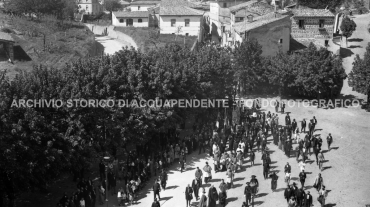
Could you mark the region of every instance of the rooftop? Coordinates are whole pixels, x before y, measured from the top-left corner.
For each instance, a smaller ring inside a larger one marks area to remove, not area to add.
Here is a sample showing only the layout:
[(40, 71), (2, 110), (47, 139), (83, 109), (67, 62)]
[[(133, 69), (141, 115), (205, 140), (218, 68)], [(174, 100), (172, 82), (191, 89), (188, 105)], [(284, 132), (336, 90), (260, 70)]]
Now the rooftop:
[(0, 41), (5, 41), (3, 40), (10, 42), (14, 42), (14, 41), (10, 34), (2, 32), (0, 32)]
[(335, 15), (331, 11), (324, 9), (310, 9), (304, 8), (306, 9), (294, 9), (293, 12), (294, 16), (297, 17), (334, 17)]
[(189, 7), (187, 6), (161, 6), (160, 9), (160, 15), (165, 16), (199, 16), (203, 16), (203, 12)]
[(278, 13), (276, 14), (273, 12), (262, 16), (257, 17), (256, 16), (252, 22), (248, 22), (248, 20), (246, 20), (242, 22), (235, 23), (233, 26), (234, 30), (238, 33), (240, 33), (248, 31), (259, 27), (276, 21), (289, 17), (289, 15), (285, 15)]
[(161, 3), (161, 1), (147, 1), (139, 0), (141, 1), (136, 1), (129, 3), (132, 5), (155, 5)]
[(126, 11), (120, 11), (118, 12), (113, 12), (113, 14), (117, 17), (144, 17), (144, 18), (149, 16), (149, 11), (130, 11), (132, 12)]
[(264, 2), (256, 0), (252, 0), (229, 8), (230, 10), (230, 12), (237, 12), (241, 10), (245, 9), (250, 12), (255, 13), (259, 15), (263, 15), (274, 11), (274, 7)]

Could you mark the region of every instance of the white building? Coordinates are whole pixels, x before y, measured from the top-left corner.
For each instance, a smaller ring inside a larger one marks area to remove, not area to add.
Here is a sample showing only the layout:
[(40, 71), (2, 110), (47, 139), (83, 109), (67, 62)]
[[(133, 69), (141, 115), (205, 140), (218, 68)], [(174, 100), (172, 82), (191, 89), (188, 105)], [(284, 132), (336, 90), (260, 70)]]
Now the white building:
[(148, 11), (148, 8), (154, 7), (158, 5), (159, 5), (160, 1), (156, 0), (158, 1), (150, 1), (138, 0), (140, 1), (135, 1), (131, 2), (129, 7), (131, 10), (132, 11)]
[(176, 34), (190, 36), (197, 36), (199, 32), (200, 28), (201, 19), (203, 15), (203, 12), (191, 8), (186, 6), (182, 6), (172, 7), (160, 6), (159, 24), (161, 33), (166, 34)]
[(112, 17), (112, 23), (114, 26), (123, 27), (148, 27), (149, 25), (149, 12), (147, 11), (130, 11), (132, 12), (126, 11), (121, 11), (119, 12), (113, 12)]
[(84, 11), (85, 14), (92, 15), (96, 15), (102, 12), (103, 12), (103, 8), (102, 4), (100, 4), (98, 0), (77, 0), (78, 8), (79, 12), (80, 12)]

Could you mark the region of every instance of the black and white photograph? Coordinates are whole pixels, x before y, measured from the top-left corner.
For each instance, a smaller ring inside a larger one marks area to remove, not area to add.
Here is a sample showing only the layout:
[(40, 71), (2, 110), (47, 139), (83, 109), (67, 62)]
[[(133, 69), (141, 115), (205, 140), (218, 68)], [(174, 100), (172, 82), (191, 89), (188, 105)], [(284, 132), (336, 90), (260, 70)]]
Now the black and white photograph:
[(370, 207), (370, 0), (0, 0), (0, 207), (297, 207)]

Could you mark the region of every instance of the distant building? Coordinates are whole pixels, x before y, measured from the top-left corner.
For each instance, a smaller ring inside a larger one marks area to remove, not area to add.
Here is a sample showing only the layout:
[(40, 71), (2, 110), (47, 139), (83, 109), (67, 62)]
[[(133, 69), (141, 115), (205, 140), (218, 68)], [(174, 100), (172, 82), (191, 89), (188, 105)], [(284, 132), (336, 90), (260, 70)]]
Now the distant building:
[(211, 0), (210, 3), (210, 11), (209, 15), (210, 19), (210, 32), (212, 35), (212, 41), (219, 42), (222, 40), (223, 33), (227, 32), (225, 31), (230, 31), (231, 26), (230, 21), (230, 12), (229, 8), (236, 5), (250, 1), (248, 0)]
[(14, 61), (14, 46), (15, 42), (12, 37), (8, 33), (0, 32), (0, 45), (3, 45), (0, 48), (3, 48), (7, 58), (12, 62)]
[(244, 41), (252, 38), (256, 39), (262, 47), (262, 56), (267, 56), (274, 55), (280, 50), (284, 52), (288, 52), (290, 48), (291, 19), (289, 13), (279, 12), (272, 12), (260, 16), (256, 15), (249, 14), (244, 21), (233, 24), (232, 29), (232, 33), (229, 39), (232, 44), (231, 46), (237, 45)]
[(151, 1), (145, 0), (140, 0), (136, 1), (133, 1), (131, 2), (129, 7), (131, 10), (132, 11), (148, 11), (149, 8), (154, 7), (160, 4), (160, 1), (156, 0), (158, 1), (150, 0)]
[(159, 18), (159, 22), (160, 32), (163, 34), (177, 34), (189, 36), (197, 36), (199, 33), (201, 21), (203, 16), (204, 12), (191, 7), (197, 7), (197, 5), (191, 3), (184, 0), (162, 0), (162, 2), (160, 5)]
[(121, 11), (119, 12), (113, 12), (112, 15), (112, 25), (120, 27), (148, 27), (149, 25), (149, 12), (147, 11)]
[(299, 9), (300, 8), (293, 10), (292, 25), (292, 30), (291, 37), (297, 40), (300, 39), (313, 39), (320, 40), (324, 41), (333, 38), (334, 29), (335, 21), (335, 15), (331, 11), (323, 9), (307, 9), (309, 8)]
[(96, 15), (102, 12), (103, 12), (103, 7), (98, 0), (77, 0), (78, 8), (79, 12), (85, 11), (84, 12), (85, 14), (92, 15)]

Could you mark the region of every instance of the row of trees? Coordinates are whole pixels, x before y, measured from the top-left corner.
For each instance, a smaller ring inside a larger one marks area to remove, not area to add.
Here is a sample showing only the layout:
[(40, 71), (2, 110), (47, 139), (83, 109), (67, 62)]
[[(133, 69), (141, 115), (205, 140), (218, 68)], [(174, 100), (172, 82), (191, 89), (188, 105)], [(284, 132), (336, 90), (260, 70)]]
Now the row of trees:
[(256, 40), (243, 42), (234, 50), (212, 44), (204, 45), (194, 52), (176, 45), (171, 45), (144, 53), (131, 49), (124, 49), (111, 56), (95, 57), (71, 63), (61, 70), (51, 69), (39, 65), (31, 71), (20, 74), (10, 81), (3, 72), (0, 77), (0, 95), (2, 101), (0, 105), (0, 151), (4, 153), (0, 157), (0, 196), (6, 195), (13, 202), (16, 194), (26, 190), (45, 188), (63, 172), (71, 168), (77, 169), (89, 166), (97, 153), (108, 150), (113, 146), (124, 147), (129, 143), (144, 144), (151, 140), (152, 136), (173, 127), (185, 120), (188, 114), (217, 114), (218, 109), (209, 110), (185, 108), (121, 108), (117, 107), (107, 108), (21, 108), (11, 107), (14, 100), (23, 99), (141, 99), (152, 99), (157, 97), (161, 99), (216, 99), (228, 97), (230, 99), (245, 89), (252, 91), (260, 87), (279, 87), (283, 92), (287, 87), (298, 94), (310, 96), (315, 95), (319, 89), (324, 93), (337, 86), (346, 77), (339, 57), (322, 48), (318, 50), (312, 45), (300, 53), (291, 55), (280, 53), (275, 57), (265, 58), (261, 56), (263, 50)]
[(16, 14), (20, 14), (27, 15), (31, 17), (36, 17), (38, 18), (44, 15), (56, 15), (60, 19), (73, 19), (75, 13), (77, 12), (78, 8), (77, 4), (75, 0), (8, 0), (4, 5), (5, 11), (10, 12)]

